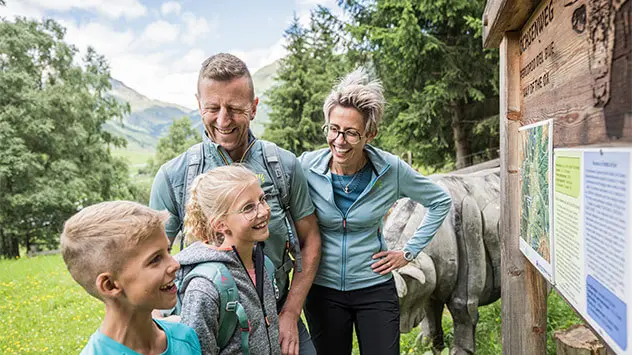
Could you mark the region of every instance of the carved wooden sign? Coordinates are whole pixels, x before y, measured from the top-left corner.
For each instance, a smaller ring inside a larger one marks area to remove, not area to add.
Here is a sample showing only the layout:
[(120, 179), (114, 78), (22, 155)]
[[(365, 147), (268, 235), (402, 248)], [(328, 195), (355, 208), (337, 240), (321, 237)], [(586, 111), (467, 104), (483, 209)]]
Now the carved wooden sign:
[[(632, 257), (632, 209), (628, 207), (632, 198), (632, 126), (632, 0), (543, 0), (522, 27), (518, 43), (520, 55), (519, 78), (520, 82), (521, 130), (546, 122), (553, 122), (552, 142), (555, 149), (555, 166), (543, 158), (551, 150), (533, 149), (542, 140), (529, 137), (528, 144), (523, 148), (521, 174), (522, 219), (520, 224), (522, 237), (521, 248), (527, 257), (618, 354), (632, 354), (632, 273), (627, 273)], [(547, 251), (540, 242), (546, 234), (535, 229), (549, 223), (543, 202), (539, 208), (528, 208), (533, 199), (553, 196), (552, 274), (545, 266)], [(555, 182), (551, 184), (551, 179), (536, 172), (554, 170)], [(540, 189), (547, 184), (555, 187), (554, 193)], [(527, 152), (540, 153), (529, 161)], [(617, 148), (604, 148), (616, 144)], [(523, 243), (532, 248), (523, 248)]]
[[(486, 47), (500, 46), (500, 76), (501, 220), (501, 239), (503, 313), (511, 321), (503, 322), (503, 353), (546, 353), (546, 338), (542, 325), (546, 323), (546, 292), (543, 279), (534, 275), (534, 268), (524, 264), (524, 258), (516, 252), (516, 239), (527, 232), (526, 242), (547, 262), (547, 247), (531, 234), (536, 213), (546, 216), (544, 207), (533, 207), (533, 197), (544, 191), (545, 180), (530, 167), (541, 168), (551, 164), (544, 153), (539, 155), (541, 159), (529, 159), (524, 153), (535, 146), (545, 134), (524, 134), (543, 122), (552, 122), (551, 136), (555, 164), (547, 167), (554, 179), (548, 178), (548, 188), (553, 187), (551, 245), (553, 284), (618, 354), (632, 354), (632, 0), (488, 0), (483, 16), (483, 42)], [(542, 227), (547, 221), (542, 217), (536, 224)], [(521, 213), (526, 208), (532, 208), (527, 215)]]
[(598, 143), (606, 143), (614, 139), (632, 140), (632, 0), (543, 0), (520, 31), (520, 76), (522, 124), (526, 125), (553, 118), (554, 126), (554, 147), (568, 147)]

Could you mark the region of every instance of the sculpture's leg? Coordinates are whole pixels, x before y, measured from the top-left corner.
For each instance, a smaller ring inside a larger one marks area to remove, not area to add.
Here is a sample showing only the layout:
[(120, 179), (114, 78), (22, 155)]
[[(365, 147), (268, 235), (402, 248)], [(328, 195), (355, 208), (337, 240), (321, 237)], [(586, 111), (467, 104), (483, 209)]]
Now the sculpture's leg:
[(444, 334), (442, 326), (442, 318), (444, 307), (444, 302), (430, 298), (424, 307), (425, 317), (421, 323), (421, 331), (420, 335), (417, 339), (417, 346), (421, 348), (424, 344), (424, 338), (431, 342), (433, 354), (439, 354), (445, 347), (444, 338)]
[(465, 354), (474, 354), (475, 350), (475, 334), (476, 324), (478, 320), (478, 312), (476, 311), (474, 316), (471, 315), (466, 304), (459, 302), (449, 302), (448, 307), (453, 318), (454, 328), (454, 342), (451, 349), (450, 354), (460, 355)]
[(500, 214), (499, 203), (496, 201), (487, 205), (482, 211), (484, 231), (483, 236), (484, 246), (491, 263), (492, 275), (487, 275), (492, 277), (494, 290), (500, 290), (500, 251), (499, 228), (499, 218)]
[(447, 304), (454, 321), (454, 345), (451, 353), (458, 354), (474, 353), (475, 349), (474, 329), (478, 318), (478, 310), (479, 298), (483, 291), (486, 278), (486, 258), (483, 240), (483, 225), (481, 213), (474, 199), (467, 194), (462, 200), (460, 212), (455, 215), (455, 228), (459, 253), (459, 269), (456, 287), (452, 297)]

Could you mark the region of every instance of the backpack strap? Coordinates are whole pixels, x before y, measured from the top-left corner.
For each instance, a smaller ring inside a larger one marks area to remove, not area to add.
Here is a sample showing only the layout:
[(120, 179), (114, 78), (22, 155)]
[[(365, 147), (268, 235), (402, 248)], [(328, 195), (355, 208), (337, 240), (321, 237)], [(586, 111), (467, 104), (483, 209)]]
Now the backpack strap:
[(274, 283), (275, 282), (274, 273), (275, 268), (273, 263), (269, 257), (265, 256), (264, 260), (265, 262), (265, 266), (266, 272), (267, 272), (269, 277), (273, 282)]
[[(262, 141), (263, 145), (264, 157), (265, 166), (269, 173), (278, 192), (277, 198), (284, 212), (284, 219), (288, 234), (287, 248), (294, 259), (294, 264), (290, 258), (283, 264), (279, 268), (278, 273), (287, 274), (292, 267), (296, 267), (296, 272), (302, 272), (302, 260), (299, 243), (293, 218), (290, 211), (290, 183), (286, 177), (283, 168), (280, 158), (279, 149), (275, 144), (266, 141)], [(294, 167), (295, 161), (291, 161), (289, 171), (294, 171)]]
[[(245, 310), (239, 301), (239, 294), (236, 284), (232, 275), (226, 266), (220, 262), (206, 262), (195, 265), (180, 282), (176, 281), (178, 289), (178, 296), (176, 306), (162, 315), (181, 314), (182, 301), (181, 296), (192, 279), (196, 277), (203, 277), (213, 282), (217, 288), (220, 297), (219, 320), (219, 326), (217, 342), (220, 349), (225, 347), (230, 340), (237, 324), (239, 324), (241, 343), (241, 350), (244, 355), (249, 355), (249, 342), (250, 325)], [(275, 294), (275, 298), (279, 299), (279, 292), (275, 278), (275, 268), (273, 262), (265, 255), (264, 262), (266, 271), (272, 283)]]
[(240, 329), (241, 346), (242, 354), (249, 355), (249, 339), (250, 327), (247, 315), (243, 306), (239, 303), (237, 303), (236, 314), (239, 321)]
[(220, 262), (205, 262), (197, 265), (185, 276), (182, 282), (182, 291), (194, 277), (203, 277), (212, 281), (218, 289), (220, 301), (219, 314), (219, 326), (217, 340), (218, 346), (222, 349), (227, 345), (238, 323), (240, 328), (241, 336), (242, 352), (247, 355), (249, 354), (248, 345), (248, 340), (250, 329), (247, 315), (243, 307), (239, 301), (239, 294), (236, 284), (232, 275), (226, 266)]
[[(190, 187), (194, 179), (201, 173), (203, 156), (204, 152), (204, 147), (203, 143), (197, 143), (189, 148), (186, 153), (187, 159), (187, 166), (185, 174), (186, 178), (181, 198), (181, 203), (178, 210), (181, 224), (180, 225), (180, 231), (183, 232), (183, 228), (186, 206), (186, 204), (190, 197)], [(180, 251), (184, 248), (184, 236), (181, 237)]]
[(278, 301), (280, 297), (280, 292), (276, 281), (275, 274), (275, 267), (272, 261), (269, 257), (265, 256), (264, 261), (265, 269), (271, 282), (272, 282), (275, 299), (276, 300)]

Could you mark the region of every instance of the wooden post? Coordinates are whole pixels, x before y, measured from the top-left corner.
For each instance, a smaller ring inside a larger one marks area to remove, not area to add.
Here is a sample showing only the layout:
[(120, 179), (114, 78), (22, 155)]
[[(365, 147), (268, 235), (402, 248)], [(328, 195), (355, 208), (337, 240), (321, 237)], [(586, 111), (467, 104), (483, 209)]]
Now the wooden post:
[(501, 155), (500, 160), (501, 196), (501, 218), (500, 222), (501, 240), (501, 256), (502, 344), (503, 354), (513, 355), (520, 354), (546, 354), (546, 281), (522, 254), (519, 248), (520, 228), (520, 149), (519, 138), (521, 93), (520, 86), (520, 65), (519, 32), (505, 32), (500, 47), (500, 138)]

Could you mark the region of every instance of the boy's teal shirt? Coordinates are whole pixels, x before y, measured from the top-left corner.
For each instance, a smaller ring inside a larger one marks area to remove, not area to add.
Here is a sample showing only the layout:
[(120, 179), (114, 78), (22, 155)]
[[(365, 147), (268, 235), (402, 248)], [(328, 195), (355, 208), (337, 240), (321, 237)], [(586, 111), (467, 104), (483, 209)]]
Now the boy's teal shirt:
[(427, 208), (427, 212), (421, 225), (403, 248), (416, 256), (430, 242), (450, 210), (451, 204), (451, 197), (445, 190), (428, 178), (420, 174), (396, 156), (366, 144), (365, 151), (374, 169), (369, 183), (345, 214), (335, 204), (329, 164), (332, 158), (329, 148), (303, 154), (299, 159), (309, 184), (309, 191), (316, 209), (322, 244), (321, 260), (314, 284), (343, 291), (356, 290), (380, 284), (392, 278), (391, 274), (381, 275), (372, 270), (371, 265), (378, 260), (371, 259), (376, 252), (388, 250), (382, 234), (383, 226), (383, 218), (394, 202), (403, 197), (408, 197)]
[[(150, 198), (149, 206), (156, 210), (167, 210), (171, 216), (165, 226), (166, 234), (173, 239), (181, 229), (183, 221), (178, 217), (178, 207), (186, 181), (186, 171), (188, 164), (187, 151), (166, 163), (160, 168), (153, 182)], [(290, 181), (290, 204), (289, 208), (294, 221), (298, 221), (308, 216), (315, 211), (308, 191), (307, 182), (300, 165), (295, 155), (289, 151), (279, 148), (281, 162), (286, 174), (286, 178)], [(282, 265), (286, 256), (285, 250), (288, 234), (284, 219), (285, 214), (278, 200), (274, 198), (268, 201), (271, 211), (271, 216), (269, 224), (270, 237), (265, 242), (265, 253), (277, 268)], [(266, 167), (263, 156), (264, 143), (250, 134), (249, 141), (252, 145), (240, 162), (256, 174), (260, 181), (264, 193), (276, 195), (274, 183)], [(228, 165), (234, 163), (224, 148), (211, 141), (204, 133), (203, 137), (204, 151), (202, 173), (206, 172), (220, 166)], [(283, 294), (289, 282), (287, 274), (284, 280), (277, 280), (278, 286)], [(294, 166), (293, 172), (288, 170), (290, 166)]]
[[(201, 350), (199, 340), (194, 330), (184, 324), (158, 320), (154, 318), (154, 322), (165, 332), (167, 340), (167, 349), (161, 354), (168, 355), (201, 355)], [(82, 350), (81, 355), (107, 355), (111, 354), (122, 355), (141, 355), (97, 330), (90, 338), (84, 349)]]

